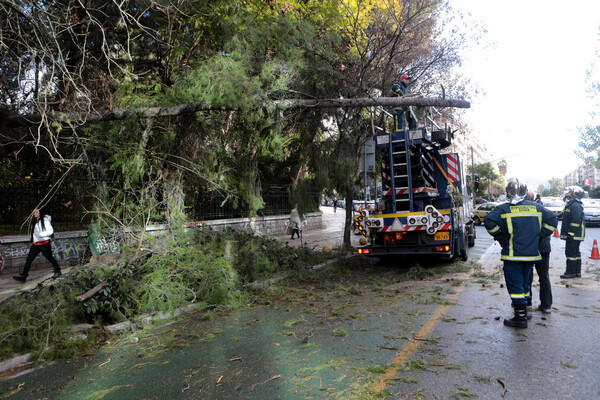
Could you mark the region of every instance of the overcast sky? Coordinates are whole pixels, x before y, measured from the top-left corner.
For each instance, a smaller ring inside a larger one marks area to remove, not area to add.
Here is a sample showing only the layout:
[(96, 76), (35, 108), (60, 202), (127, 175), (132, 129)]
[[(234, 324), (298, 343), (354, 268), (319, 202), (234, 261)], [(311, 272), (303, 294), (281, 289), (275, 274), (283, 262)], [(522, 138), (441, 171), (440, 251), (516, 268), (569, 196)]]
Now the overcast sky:
[(572, 0), (567, 2), (552, 0), (450, 0), (451, 7), (471, 14), (472, 18), (482, 21), (488, 30), (487, 41), (495, 43), (495, 47), (469, 52), (462, 71), (471, 74), (487, 94), (471, 100), (471, 109), (467, 111), (467, 119), (475, 132), (497, 158), (505, 157), (508, 164), (507, 177), (518, 177), (537, 189), (537, 181), (561, 177), (578, 168), (578, 158), (574, 155), (578, 140), (578, 128), (590, 120), (591, 103), (586, 94), (586, 73), (598, 57), (596, 52), (600, 47), (600, 0)]

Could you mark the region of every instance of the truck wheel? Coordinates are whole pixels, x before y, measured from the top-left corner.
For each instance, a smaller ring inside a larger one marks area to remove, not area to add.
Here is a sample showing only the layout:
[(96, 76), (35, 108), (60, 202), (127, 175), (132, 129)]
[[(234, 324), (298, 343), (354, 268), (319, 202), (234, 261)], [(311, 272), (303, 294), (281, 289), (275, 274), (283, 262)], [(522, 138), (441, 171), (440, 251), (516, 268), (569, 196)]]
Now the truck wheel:
[(465, 233), (463, 239), (460, 244), (460, 257), (462, 261), (467, 261), (468, 259), (468, 245), (467, 247), (468, 239), (468, 235), (469, 234)]
[(469, 232), (467, 235), (468, 246), (470, 247), (474, 247), (475, 246), (476, 232), (475, 226), (472, 224), (470, 224), (468, 228), (468, 232)]
[(468, 261), (468, 248), (465, 247), (465, 248), (460, 251), (460, 257), (462, 261)]
[(468, 242), (468, 246), (470, 247), (474, 247), (475, 245), (475, 236), (473, 235), (469, 235)]

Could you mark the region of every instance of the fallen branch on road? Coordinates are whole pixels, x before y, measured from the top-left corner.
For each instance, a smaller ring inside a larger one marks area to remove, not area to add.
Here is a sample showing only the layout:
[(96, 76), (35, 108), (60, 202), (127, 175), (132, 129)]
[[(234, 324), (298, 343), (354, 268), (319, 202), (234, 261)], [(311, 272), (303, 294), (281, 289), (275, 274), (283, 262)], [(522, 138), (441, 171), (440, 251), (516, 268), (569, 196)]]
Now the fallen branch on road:
[(509, 391), (506, 387), (505, 383), (501, 380), (499, 379), (496, 380), (502, 385), (503, 389), (502, 393), (501, 394), (503, 398), (508, 391), (509, 393)]

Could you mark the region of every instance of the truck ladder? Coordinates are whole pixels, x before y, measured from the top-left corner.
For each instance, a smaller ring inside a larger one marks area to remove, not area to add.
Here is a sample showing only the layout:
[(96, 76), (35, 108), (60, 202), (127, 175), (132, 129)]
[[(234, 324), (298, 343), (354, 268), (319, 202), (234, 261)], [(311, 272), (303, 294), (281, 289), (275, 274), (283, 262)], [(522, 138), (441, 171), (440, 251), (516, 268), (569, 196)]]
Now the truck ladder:
[(415, 144), (410, 135), (414, 133), (424, 135), (423, 128), (412, 131), (402, 130), (389, 134), (388, 161), (384, 161), (382, 167), (387, 179), (384, 179), (384, 196), (391, 200), (392, 212), (405, 211), (418, 211), (415, 206), (415, 197), (423, 195), (427, 196), (427, 192), (435, 188), (432, 152), (420, 143)]

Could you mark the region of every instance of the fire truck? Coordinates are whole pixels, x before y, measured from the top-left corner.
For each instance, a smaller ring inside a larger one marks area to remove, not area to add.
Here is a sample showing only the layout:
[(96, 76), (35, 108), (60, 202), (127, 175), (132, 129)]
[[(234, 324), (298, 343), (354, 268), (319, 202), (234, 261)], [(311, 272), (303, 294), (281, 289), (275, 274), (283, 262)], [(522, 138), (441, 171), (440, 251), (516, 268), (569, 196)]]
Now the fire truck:
[(362, 211), (354, 220), (354, 229), (364, 236), (358, 249), (359, 254), (381, 257), (397, 255), (433, 255), (443, 259), (468, 259), (468, 248), (474, 246), (476, 233), (472, 217), (472, 203), (470, 191), (466, 179), (465, 166), (458, 153), (442, 152), (452, 144), (453, 134), (447, 126), (440, 128), (435, 124), (435, 129), (420, 127), (412, 130), (404, 128), (375, 136), (374, 141), (382, 156), (381, 175), (383, 194), (376, 212)]

